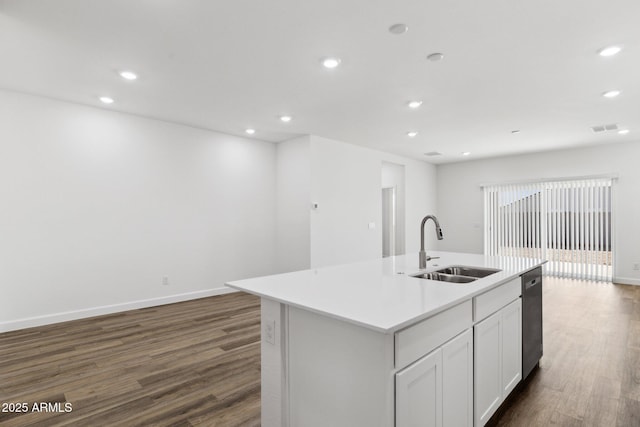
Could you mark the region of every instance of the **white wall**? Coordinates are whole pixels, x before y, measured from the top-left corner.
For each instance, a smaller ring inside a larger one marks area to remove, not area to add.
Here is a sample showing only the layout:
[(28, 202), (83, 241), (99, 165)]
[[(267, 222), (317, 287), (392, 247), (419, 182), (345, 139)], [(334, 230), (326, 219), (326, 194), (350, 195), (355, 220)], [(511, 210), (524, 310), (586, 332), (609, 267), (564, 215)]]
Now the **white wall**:
[[(226, 281), (275, 272), (276, 188), (276, 150), (274, 144), (231, 136), (109, 111), (8, 92), (0, 91), (0, 331), (105, 312), (210, 294)], [(161, 284), (163, 275), (169, 277), (169, 287)]]
[[(419, 227), (421, 219), (427, 214), (436, 213), (436, 168), (431, 164), (316, 136), (311, 136), (311, 201), (319, 203), (319, 208), (311, 213), (311, 266), (315, 267), (378, 258), (382, 256), (382, 212), (381, 208), (382, 162), (390, 162), (405, 166), (406, 210), (405, 232), (407, 253), (419, 251)], [(428, 247), (434, 248), (435, 234), (427, 234)], [(367, 227), (370, 222), (376, 223), (374, 230)]]
[(495, 183), (542, 178), (558, 178), (617, 173), (620, 177), (614, 187), (614, 242), (615, 248), (614, 277), (616, 282), (640, 284), (640, 272), (632, 269), (633, 263), (640, 262), (640, 246), (637, 242), (640, 236), (640, 200), (638, 186), (640, 182), (640, 168), (637, 163), (640, 156), (640, 141), (575, 149), (441, 165), (437, 167), (438, 211), (445, 238), (437, 247), (446, 250), (483, 253), (483, 194), (480, 184)]
[[(417, 253), (420, 248), (420, 224), (425, 215), (432, 214), (437, 215), (439, 219), (441, 215), (437, 202), (437, 182), (436, 167), (429, 163), (408, 159), (403, 159), (391, 156), (387, 156), (385, 160), (396, 163), (400, 163), (405, 165), (405, 189), (406, 193), (405, 202), (405, 208), (406, 216), (405, 229), (406, 253)], [(425, 248), (428, 254), (430, 249), (436, 249), (437, 238), (434, 229), (429, 230), (425, 230)]]
[[(406, 175), (404, 165), (401, 165), (389, 162), (382, 162), (381, 185), (382, 188), (395, 188), (396, 208), (396, 222), (395, 245), (395, 255), (402, 255), (406, 253), (405, 248), (406, 215), (405, 208), (405, 179)], [(381, 225), (384, 229), (384, 225), (381, 221)]]
[(277, 144), (277, 246), (276, 250), (278, 271), (283, 272), (301, 270), (310, 268), (310, 203), (309, 199), (311, 174), (310, 167), (310, 136), (307, 135)]
[[(224, 292), (223, 282), (254, 276), (381, 257), (381, 211), (382, 162), (389, 162), (405, 166), (406, 251), (418, 252), (420, 220), (424, 215), (435, 212), (436, 192), (434, 165), (319, 137), (307, 136), (276, 145), (115, 112), (0, 90), (0, 332), (8, 330), (177, 301)], [(313, 200), (321, 205), (317, 211), (310, 208)], [(428, 234), (428, 248), (436, 241)], [(163, 277), (168, 276), (169, 286), (162, 285)]]

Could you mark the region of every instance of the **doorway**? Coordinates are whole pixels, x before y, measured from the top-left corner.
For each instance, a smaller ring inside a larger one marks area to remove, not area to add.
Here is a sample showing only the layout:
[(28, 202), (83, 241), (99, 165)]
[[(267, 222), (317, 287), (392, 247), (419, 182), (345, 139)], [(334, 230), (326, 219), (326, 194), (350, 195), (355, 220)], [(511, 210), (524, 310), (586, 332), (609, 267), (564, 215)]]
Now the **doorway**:
[(486, 186), (484, 190), (485, 200), (485, 255), (540, 258), (549, 260), (544, 266), (546, 275), (586, 280), (611, 282), (613, 278), (612, 205), (613, 179), (606, 176), (580, 179), (534, 182)]
[(382, 245), (382, 256), (385, 257), (396, 255), (396, 241), (395, 237), (396, 231), (396, 187), (382, 188), (382, 222), (383, 226)]
[(382, 204), (382, 256), (386, 257), (398, 255), (403, 255), (405, 252), (405, 166), (398, 164), (387, 162), (382, 162), (381, 196)]

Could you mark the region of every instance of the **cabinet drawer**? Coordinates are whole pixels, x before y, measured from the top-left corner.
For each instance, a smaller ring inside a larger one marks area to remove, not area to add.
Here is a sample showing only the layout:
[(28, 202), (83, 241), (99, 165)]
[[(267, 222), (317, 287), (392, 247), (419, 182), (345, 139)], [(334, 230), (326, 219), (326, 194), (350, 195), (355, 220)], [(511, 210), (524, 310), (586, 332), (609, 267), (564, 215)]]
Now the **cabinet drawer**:
[(440, 346), (472, 325), (472, 302), (469, 300), (396, 333), (395, 336), (395, 367), (399, 369), (411, 363)]
[(474, 321), (477, 322), (489, 316), (516, 299), (521, 295), (521, 277), (516, 278), (485, 293), (477, 296), (473, 298), (474, 308)]

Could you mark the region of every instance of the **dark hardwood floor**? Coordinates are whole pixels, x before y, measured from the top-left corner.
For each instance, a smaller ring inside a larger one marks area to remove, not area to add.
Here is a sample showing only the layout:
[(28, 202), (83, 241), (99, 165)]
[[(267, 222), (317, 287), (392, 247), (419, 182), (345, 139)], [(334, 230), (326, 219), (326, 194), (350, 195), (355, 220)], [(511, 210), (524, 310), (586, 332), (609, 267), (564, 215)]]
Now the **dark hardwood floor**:
[(503, 412), (497, 424), (501, 426), (561, 426), (640, 427), (640, 286), (617, 285), (562, 279), (545, 278), (543, 298), (544, 352), (540, 367), (511, 400)]
[[(74, 411), (67, 413), (0, 413), (0, 426), (258, 426), (260, 422), (260, 390), (259, 299), (246, 294), (236, 293), (204, 299), (0, 334), (0, 402), (27, 402), (30, 408), (36, 402), (70, 402)], [(539, 368), (502, 410), (496, 423), (501, 426), (640, 426), (640, 287), (616, 285), (547, 278), (544, 289), (544, 355)]]
[(0, 402), (26, 402), (30, 410), (35, 402), (67, 402), (72, 404), (72, 413), (0, 413), (0, 425), (5, 426), (226, 426), (258, 426), (260, 422), (260, 306), (258, 298), (240, 292), (197, 300), (0, 334)]

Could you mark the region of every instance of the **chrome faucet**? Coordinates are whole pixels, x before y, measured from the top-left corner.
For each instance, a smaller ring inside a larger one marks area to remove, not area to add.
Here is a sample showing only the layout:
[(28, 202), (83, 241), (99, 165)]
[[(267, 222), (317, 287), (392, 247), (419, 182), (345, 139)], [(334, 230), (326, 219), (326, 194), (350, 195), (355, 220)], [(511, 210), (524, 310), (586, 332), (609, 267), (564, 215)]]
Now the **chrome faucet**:
[(425, 224), (427, 220), (432, 219), (436, 228), (437, 240), (443, 240), (443, 234), (437, 218), (433, 215), (428, 215), (423, 218), (421, 225), (421, 246), (419, 254), (419, 269), (426, 269), (426, 262), (434, 258), (426, 255), (424, 241), (424, 230)]

